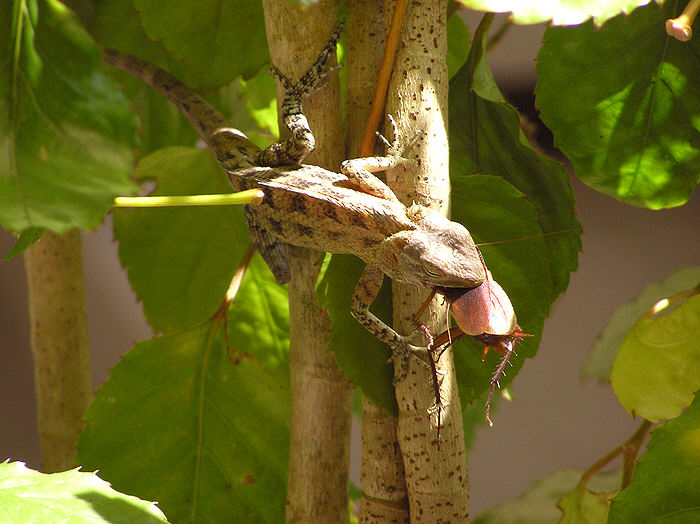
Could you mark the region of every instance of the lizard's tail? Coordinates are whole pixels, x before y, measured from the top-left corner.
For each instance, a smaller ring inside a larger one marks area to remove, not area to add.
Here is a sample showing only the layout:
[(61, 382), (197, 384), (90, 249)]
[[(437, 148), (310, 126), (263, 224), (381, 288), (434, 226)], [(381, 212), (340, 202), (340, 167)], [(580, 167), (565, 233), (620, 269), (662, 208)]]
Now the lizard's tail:
[[(243, 157), (255, 154), (260, 150), (246, 138), (243, 133), (233, 128), (224, 116), (199, 95), (167, 72), (145, 61), (133, 56), (111, 48), (105, 48), (103, 52), (103, 60), (107, 63), (125, 71), (145, 82), (168, 98), (186, 117), (217, 157), (228, 169), (225, 159), (219, 159), (221, 153), (230, 156), (232, 151)], [(222, 138), (225, 143), (226, 151), (222, 151)], [(230, 166), (233, 168), (241, 166)]]

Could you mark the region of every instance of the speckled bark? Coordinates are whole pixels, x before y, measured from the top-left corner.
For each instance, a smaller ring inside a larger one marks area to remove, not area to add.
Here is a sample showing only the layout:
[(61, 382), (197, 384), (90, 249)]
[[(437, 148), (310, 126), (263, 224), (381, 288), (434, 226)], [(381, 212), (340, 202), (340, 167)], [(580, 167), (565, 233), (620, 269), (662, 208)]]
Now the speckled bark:
[[(399, 523), (408, 522), (408, 503), (405, 484), (403, 463), (397, 439), (395, 418), (363, 399), (362, 426), (362, 452), (361, 481), (362, 495), (359, 518), (362, 524), (379, 523)], [(347, 156), (351, 158), (357, 156), (374, 92), (377, 75), (383, 54), (385, 38), (389, 22), (383, 0), (353, 0), (348, 3), (349, 15), (347, 32), (348, 42), (346, 69)]]
[[(290, 360), (291, 416), (287, 504), (286, 522), (348, 522), (348, 466), (352, 389), (327, 349), (329, 322), (327, 314), (318, 305), (315, 288), (320, 253), (297, 248), (290, 251), (291, 279), (289, 286), (290, 314)], [(304, 74), (326, 42), (335, 24), (333, 4), (327, 0), (306, 9), (285, 0), (263, 0), (266, 28), (272, 61), (280, 71), (294, 81)], [(336, 170), (343, 159), (338, 74), (331, 74), (326, 80), (328, 87), (313, 94), (303, 105), (316, 141), (316, 151), (305, 161)]]
[(78, 438), (83, 426), (83, 416), (91, 398), (92, 393), (82, 257), (82, 245), (79, 230), (73, 230), (63, 236), (47, 231), (37, 243), (26, 250), (24, 256), (28, 285), (31, 345), (34, 361), (34, 373), (42, 468), (46, 472), (62, 471), (74, 466)]
[[(412, 1), (408, 9), (390, 86), (387, 110), (396, 119), (401, 137), (407, 138), (420, 130), (424, 133), (409, 157), (417, 159), (417, 167), (398, 167), (387, 175), (389, 185), (404, 203), (416, 202), (449, 214), (449, 189), (447, 118), (448, 79), (446, 63), (446, 0)], [(395, 387), (399, 407), (398, 438), (402, 453), (410, 507), (411, 523), (466, 522), (468, 518), (467, 472), (460, 403), (456, 384), (452, 354), (449, 350), (441, 358), (439, 367), (445, 374), (442, 380), (441, 394), (444, 405), (440, 451), (437, 445), (436, 418), (426, 411), (435, 403), (428, 370), (414, 361), (410, 362), (409, 375)], [(411, 318), (427, 295), (428, 291), (394, 283), (394, 326), (401, 333), (412, 333)], [(422, 320), (434, 334), (446, 326), (446, 310), (437, 299)]]

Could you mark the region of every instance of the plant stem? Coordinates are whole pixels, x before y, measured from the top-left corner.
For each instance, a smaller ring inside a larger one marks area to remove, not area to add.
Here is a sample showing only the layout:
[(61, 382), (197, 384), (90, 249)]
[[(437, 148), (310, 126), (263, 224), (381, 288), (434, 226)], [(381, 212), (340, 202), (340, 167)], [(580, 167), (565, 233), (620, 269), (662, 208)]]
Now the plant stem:
[(577, 485), (581, 489), (585, 488), (592, 477), (619, 455), (623, 455), (623, 472), (621, 485), (621, 489), (627, 487), (631, 481), (637, 455), (652, 425), (650, 421), (644, 420), (635, 433), (622, 444), (614, 448), (598, 460), (587, 470), (583, 474)]
[[(323, 522), (344, 523), (349, 521), (348, 490), (352, 388), (327, 348), (330, 322), (327, 313), (319, 307), (315, 289), (320, 265), (320, 253), (304, 249), (290, 249), (291, 280), (289, 285), (290, 323), (290, 379), (291, 401), (290, 442), (286, 522)], [(272, 62), (281, 72), (294, 81), (303, 75), (326, 43), (335, 25), (334, 7), (330, 0), (323, 0), (312, 6), (302, 6), (283, 0), (263, 0), (267, 36)], [(334, 169), (343, 161), (343, 145), (338, 74), (331, 74), (324, 80), (327, 85), (305, 101), (304, 110), (316, 140), (317, 149), (305, 162)]]
[[(394, 60), (394, 53), (388, 52), (387, 34), (391, 33), (390, 24), (398, 27), (394, 32), (398, 37), (403, 21), (400, 8), (396, 11), (386, 6), (381, 0), (351, 0), (347, 5), (349, 13), (347, 35), (345, 107), (348, 149), (345, 155), (349, 158), (373, 155), (378, 125), (385, 116), (384, 101)], [(363, 398), (361, 433), (362, 437), (361, 478), (362, 493), (359, 517), (360, 523), (375, 523), (382, 522), (409, 523), (408, 500), (406, 491), (404, 467), (396, 432), (396, 418)], [(371, 140), (363, 140), (363, 136), (371, 136)], [(382, 77), (387, 80), (380, 88)]]
[(631, 482), (636, 462), (636, 458), (652, 425), (651, 421), (645, 420), (633, 435), (622, 445), (623, 463), (623, 471), (621, 485), (621, 490), (626, 488)]
[[(415, 202), (449, 214), (449, 158), (446, 117), (448, 112), (447, 40), (446, 36), (447, 0), (433, 0), (409, 5), (395, 61), (386, 112), (392, 114), (397, 122), (399, 136), (404, 142), (420, 130), (423, 134), (410, 155), (420, 159), (415, 166), (400, 166), (387, 173), (387, 182), (403, 203)], [(437, 364), (442, 376), (439, 395), (443, 405), (439, 450), (437, 439), (436, 412), (429, 416), (428, 410), (436, 402), (428, 369), (412, 358), (409, 362), (408, 375), (396, 385), (396, 395), (399, 411), (397, 430), (405, 469), (411, 522), (468, 522), (468, 494), (466, 456), (461, 414), (452, 351), (446, 351)], [(414, 332), (413, 315), (421, 306), (428, 292), (424, 289), (393, 283), (394, 328), (405, 334)], [(446, 323), (447, 310), (436, 299), (427, 310), (422, 323), (435, 333)]]
[(131, 197), (116, 197), (114, 200), (114, 207), (175, 207), (198, 206), (241, 205), (251, 204), (262, 199), (262, 191), (258, 189), (252, 189), (240, 192), (225, 194), (192, 195), (182, 196), (153, 196)]
[(83, 426), (83, 416), (92, 396), (92, 392), (82, 259), (82, 245), (79, 230), (73, 230), (63, 236), (48, 231), (24, 253), (27, 274), (31, 331), (30, 335), (34, 366), (37, 413), (43, 470), (47, 472), (63, 471), (73, 466), (78, 438)]

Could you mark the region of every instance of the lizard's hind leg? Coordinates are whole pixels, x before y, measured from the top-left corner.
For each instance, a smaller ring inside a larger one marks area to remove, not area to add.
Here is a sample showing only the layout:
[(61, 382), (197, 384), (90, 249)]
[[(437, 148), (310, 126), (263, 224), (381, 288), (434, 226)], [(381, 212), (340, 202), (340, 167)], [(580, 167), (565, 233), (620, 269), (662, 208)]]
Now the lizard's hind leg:
[(325, 86), (321, 81), (329, 74), (342, 66), (327, 67), (327, 63), (330, 57), (335, 55), (336, 46), (343, 28), (344, 22), (340, 22), (336, 27), (329, 40), (310, 69), (294, 84), (274, 66), (269, 67), (270, 73), (279, 80), (285, 92), (282, 107), (282, 117), (290, 133), (289, 137), (279, 142), (274, 143), (257, 155), (256, 160), (257, 165), (273, 167), (287, 165), (299, 165), (308, 154), (315, 149), (315, 141), (307, 120), (303, 112), (302, 106), (304, 99)]

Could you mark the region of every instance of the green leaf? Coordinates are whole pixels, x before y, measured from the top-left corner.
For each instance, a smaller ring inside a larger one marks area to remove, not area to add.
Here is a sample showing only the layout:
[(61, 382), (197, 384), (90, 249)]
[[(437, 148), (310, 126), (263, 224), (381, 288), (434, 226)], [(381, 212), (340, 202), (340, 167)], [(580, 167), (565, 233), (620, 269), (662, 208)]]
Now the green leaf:
[(621, 13), (629, 13), (637, 7), (647, 4), (650, 0), (600, 0), (593, 2), (589, 0), (555, 0), (544, 2), (540, 0), (457, 0), (464, 6), (472, 10), (498, 12), (512, 12), (510, 17), (515, 24), (534, 24), (551, 20), (552, 25), (570, 25), (579, 24), (592, 17), (596, 25), (601, 25), (608, 19)]
[(630, 414), (655, 422), (676, 417), (691, 403), (695, 394), (700, 388), (700, 345), (697, 341), (697, 335), (700, 329), (700, 295), (696, 294), (669, 312), (664, 311), (653, 318), (646, 314), (634, 325), (619, 350), (612, 369), (611, 380), (613, 390), (619, 401)]
[(134, 133), (134, 119), (121, 93), (103, 73), (98, 50), (74, 17), (63, 5), (51, 0), (28, 0), (0, 10), (0, 25), (9, 37), (0, 54), (2, 69), (0, 84), (0, 141), (5, 144), (0, 161), (0, 226), (15, 232), (40, 227), (63, 233), (74, 227), (92, 228), (97, 226), (109, 208), (115, 195), (133, 193), (136, 187), (128, 179), (132, 160), (131, 151)]
[(155, 504), (115, 491), (94, 473), (82, 472), (76, 469), (58, 473), (46, 474), (30, 470), (22, 462), (0, 463), (0, 521), (16, 524), (33, 524), (63, 522), (91, 524), (100, 523), (133, 522), (148, 524), (168, 521)]
[[(480, 515), (474, 520), (474, 524), (557, 524), (561, 522), (571, 523), (576, 522), (581, 523), (585, 520), (560, 520), (562, 516), (555, 504), (574, 489), (584, 471), (571, 468), (566, 468), (558, 471), (549, 477), (533, 482), (524, 495), (488, 510)], [(590, 488), (599, 492), (612, 492), (619, 484), (620, 471), (611, 471), (596, 475), (589, 483)], [(590, 521), (591, 523), (605, 522), (604, 521)]]
[(613, 480), (616, 486), (610, 486), (610, 491), (606, 492), (594, 492), (582, 486), (577, 486), (565, 496), (557, 502), (557, 506), (564, 514), (559, 524), (601, 524), (606, 523), (610, 504), (610, 500), (617, 492), (617, 485), (619, 485), (619, 473), (614, 471)]
[(246, 103), (250, 116), (254, 121), (258, 127), (272, 137), (279, 137), (279, 128), (277, 112), (276, 89), (274, 80), (268, 71), (262, 71), (248, 81), (241, 80), (241, 93), (245, 98)]
[[(554, 299), (566, 288), (570, 272), (577, 267), (580, 227), (573, 215), (574, 201), (566, 172), (557, 164), (537, 154), (526, 142), (520, 131), (518, 113), (504, 102), (484, 58), (484, 41), (488, 27), (488, 18), (476, 32), (467, 62), (450, 83), (450, 173), (453, 186), (452, 217), (467, 227), (477, 242), (501, 242), (524, 239), (513, 243), (504, 243), (483, 248), (485, 262), (512, 301), (519, 321), (525, 332), (535, 335), (518, 350), (520, 356), (513, 359), (516, 370), (522, 365), (522, 357), (534, 355), (545, 318)], [(498, 355), (490, 354), (485, 363), (481, 361), (482, 347), (469, 337), (463, 337), (455, 346), (455, 361), (463, 406), (479, 397), (488, 388), (491, 375), (498, 362)], [(503, 384), (511, 380), (515, 373), (509, 373)], [(555, 234), (542, 238), (542, 232)]]
[[(115, 48), (143, 59), (164, 69), (183, 81), (189, 86), (195, 86), (195, 80), (199, 75), (184, 63), (171, 55), (162, 43), (151, 39), (145, 32), (140, 20), (139, 13), (134, 7), (133, 3), (122, 0), (102, 0), (94, 5), (95, 13), (87, 27), (94, 39), (104, 46)], [(207, 64), (203, 64), (199, 67), (205, 68)]]
[(236, 343), (233, 348), (251, 355), (257, 359), (277, 382), (288, 390), (289, 386), (289, 368), (288, 361), (289, 339), (289, 319), (288, 296), (286, 288), (278, 284), (267, 266), (260, 257), (253, 257), (237, 295), (229, 310), (229, 341)]
[(169, 3), (166, 10), (161, 2), (156, 0), (134, 0), (134, 6), (139, 12), (142, 24), (149, 37), (157, 41), (162, 41), (165, 46), (176, 58), (180, 59), (197, 74), (196, 86), (219, 86), (232, 82), (239, 74), (248, 79), (255, 75), (269, 60), (262, 7), (262, 3), (243, 0), (181, 0)]
[[(543, 233), (555, 233), (544, 238), (551, 281), (551, 301), (566, 288), (570, 272), (576, 269), (580, 240), (581, 226), (573, 215), (575, 204), (573, 193), (568, 181), (568, 175), (561, 165), (536, 153), (529, 145), (520, 129), (518, 113), (503, 101), (485, 60), (484, 46), (488, 24), (482, 23), (476, 33), (467, 63), (450, 82), (449, 113), (450, 123), (450, 178), (474, 174), (483, 174), (500, 176), (517, 188), (535, 206)], [(452, 204), (455, 213), (465, 206), (455, 197)], [(479, 232), (465, 222), (466, 227), (475, 234)], [(507, 240), (511, 237), (488, 239), (491, 240)]]
[(23, 231), (19, 236), (15, 245), (4, 257), (0, 258), (0, 261), (7, 261), (21, 253), (37, 241), (42, 235), (45, 229), (39, 228), (31, 228)]
[[(249, 242), (242, 206), (197, 208), (114, 209), (114, 222), (115, 236), (120, 242), (119, 251), (121, 262), (127, 269), (131, 284), (139, 299), (143, 301), (145, 316), (155, 331), (171, 331), (200, 322), (212, 315), (222, 300), (235, 270)], [(208, 150), (178, 147), (160, 149), (143, 158), (135, 170), (137, 180), (156, 180), (158, 195), (186, 195), (230, 192), (230, 185)]]
[(677, 293), (691, 289), (700, 282), (700, 265), (693, 268), (685, 268), (674, 273), (661, 282), (650, 284), (633, 300), (619, 307), (610, 318), (607, 324), (598, 336), (592, 348), (589, 356), (582, 368), (581, 375), (595, 378), (602, 383), (607, 383), (610, 379), (610, 374), (617, 352), (634, 324), (644, 312), (648, 310), (652, 304)]
[[(528, 239), (498, 245), (481, 247), (484, 259), (494, 278), (505, 290), (512, 302), (519, 322), (525, 332), (535, 336), (525, 340), (517, 349), (518, 355), (512, 358), (515, 373), (509, 373), (501, 382), (502, 387), (510, 382), (522, 365), (524, 358), (535, 354), (540, 337), (544, 319), (548, 314), (551, 301), (551, 281), (547, 259), (548, 255), (535, 207), (519, 191), (506, 181), (498, 177), (479, 175), (453, 177), (453, 201), (460, 204), (453, 208), (453, 219), (468, 225), (476, 243), (502, 240), (508, 237)], [(481, 361), (483, 346), (470, 337), (463, 337), (454, 345), (455, 359), (461, 399), (465, 405), (482, 395), (489, 387), (491, 375), (498, 364), (500, 356), (491, 351), (485, 362)]]
[(619, 16), (599, 30), (589, 23), (579, 28), (548, 28), (544, 37), (545, 43), (538, 56), (537, 106), (541, 108), (541, 117), (554, 134), (556, 144), (573, 163), (576, 174), (583, 182), (597, 190), (629, 204), (656, 209), (682, 205), (700, 179), (698, 175), (700, 156), (700, 93), (695, 88), (700, 82), (697, 60), (700, 49), (697, 38), (683, 44), (665, 34), (664, 21), (680, 13), (680, 1), (667, 1), (663, 9), (653, 4), (637, 10), (628, 17)]
[[(86, 426), (79, 443), (78, 460), (87, 467), (96, 469), (118, 489), (156, 500), (173, 522), (283, 522), (284, 514), (288, 453), (289, 396), (287, 391), (238, 340), (238, 326), (229, 335), (233, 358), (227, 358), (227, 344), (221, 319), (214, 319), (195, 327), (137, 344), (112, 371), (109, 379), (99, 390), (86, 415)], [(258, 312), (256, 329), (265, 329), (264, 312)]]
[[(359, 258), (349, 255), (333, 255), (323, 274), (320, 278), (317, 289), (320, 305), (327, 310), (331, 320), (329, 347), (333, 352), (340, 368), (351, 382), (362, 389), (363, 394), (376, 405), (395, 415), (398, 409), (395, 397), (393, 383), (393, 368), (390, 362), (391, 350), (368, 331), (353, 318), (350, 312), (351, 301), (354, 289), (366, 265)], [(389, 279), (385, 278), (384, 285), (379, 295), (372, 305), (371, 310), (391, 326), (392, 309)]]
[(646, 453), (640, 458), (631, 484), (613, 499), (608, 520), (609, 524), (630, 524), (642, 522), (665, 522), (683, 524), (696, 523), (700, 521), (700, 400), (697, 396), (685, 413), (676, 419), (658, 426), (652, 433)]
[(451, 79), (460, 69), (466, 60), (469, 51), (471, 40), (468, 28), (462, 19), (456, 15), (452, 15), (448, 21), (447, 29), (448, 51), (447, 61), (448, 71), (448, 77)]

